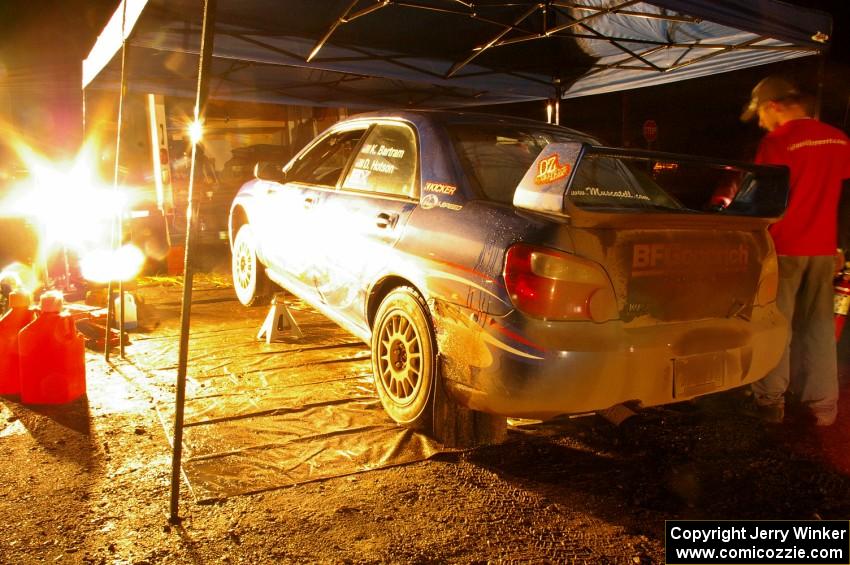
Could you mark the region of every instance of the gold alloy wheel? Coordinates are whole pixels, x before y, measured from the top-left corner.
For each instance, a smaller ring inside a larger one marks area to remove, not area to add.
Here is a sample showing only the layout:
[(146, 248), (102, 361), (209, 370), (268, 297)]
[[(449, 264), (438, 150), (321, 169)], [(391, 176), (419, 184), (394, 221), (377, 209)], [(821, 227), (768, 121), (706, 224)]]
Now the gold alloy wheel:
[(234, 289), (239, 302), (246, 306), (252, 306), (263, 303), (267, 298), (269, 288), (264, 284), (265, 278), (263, 268), (256, 256), (253, 232), (249, 224), (244, 224), (239, 229), (234, 240), (232, 252), (232, 276)]
[(400, 405), (408, 404), (416, 398), (423, 381), (422, 374), (422, 354), (421, 339), (413, 322), (407, 314), (401, 310), (397, 310), (385, 318), (379, 334), (378, 366), (380, 379), (386, 392), (394, 402)]
[(249, 288), (254, 275), (253, 270), (253, 253), (248, 244), (244, 241), (240, 241), (234, 255), (234, 260), (236, 263), (236, 277), (240, 288), (243, 289)]

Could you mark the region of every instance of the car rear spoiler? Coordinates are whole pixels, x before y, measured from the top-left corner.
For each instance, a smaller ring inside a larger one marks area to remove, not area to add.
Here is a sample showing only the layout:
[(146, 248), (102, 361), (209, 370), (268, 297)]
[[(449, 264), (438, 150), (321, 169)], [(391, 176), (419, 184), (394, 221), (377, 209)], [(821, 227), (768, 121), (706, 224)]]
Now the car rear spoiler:
[[(681, 224), (717, 224), (720, 215), (726, 223), (766, 224), (777, 221), (784, 213), (788, 197), (788, 168), (662, 152), (596, 146), (579, 142), (560, 142), (547, 145), (536, 158), (514, 191), (513, 205), (518, 208), (570, 217), (575, 225), (597, 225), (615, 224), (622, 227), (633, 222), (646, 226), (646, 214), (652, 214), (654, 222)], [(618, 170), (634, 183), (624, 191), (621, 187), (586, 187), (587, 177), (593, 174), (591, 169), (582, 170), (582, 163), (605, 160), (617, 164)], [(662, 185), (665, 175), (673, 177), (681, 169), (687, 169), (692, 174), (703, 170), (707, 173), (678, 194)], [(660, 195), (665, 203), (675, 202), (677, 206), (654, 204), (644, 188), (650, 188)], [(619, 202), (606, 202), (604, 206), (594, 205), (593, 200), (601, 194), (619, 198)], [(581, 177), (581, 186), (576, 186), (576, 176)], [(700, 206), (694, 206), (692, 201), (698, 201)]]

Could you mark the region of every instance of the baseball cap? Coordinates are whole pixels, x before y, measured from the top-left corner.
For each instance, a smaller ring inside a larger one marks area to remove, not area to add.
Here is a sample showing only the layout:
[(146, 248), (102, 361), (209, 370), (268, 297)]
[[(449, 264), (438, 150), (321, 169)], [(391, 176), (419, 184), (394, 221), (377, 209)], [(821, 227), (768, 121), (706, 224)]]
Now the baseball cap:
[(757, 114), (759, 106), (765, 102), (782, 100), (799, 97), (801, 94), (798, 88), (791, 82), (779, 76), (768, 76), (760, 81), (752, 90), (750, 102), (741, 115), (740, 119), (745, 122), (750, 120)]

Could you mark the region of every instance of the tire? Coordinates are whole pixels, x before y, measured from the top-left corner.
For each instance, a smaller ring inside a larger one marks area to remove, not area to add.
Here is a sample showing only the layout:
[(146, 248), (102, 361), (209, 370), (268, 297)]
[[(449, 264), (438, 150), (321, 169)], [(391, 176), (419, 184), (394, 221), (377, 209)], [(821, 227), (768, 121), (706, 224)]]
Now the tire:
[(437, 368), (435, 337), (428, 310), (423, 298), (410, 287), (398, 287), (390, 292), (382, 301), (377, 311), (371, 339), (372, 361), (375, 384), (381, 402), (388, 415), (399, 424), (431, 433), (432, 416)]
[(257, 258), (255, 240), (252, 228), (249, 224), (244, 224), (239, 228), (233, 244), (232, 253), (232, 277), (234, 289), (239, 302), (246, 306), (254, 306), (260, 304), (268, 304), (270, 295), (270, 285), (263, 266)]

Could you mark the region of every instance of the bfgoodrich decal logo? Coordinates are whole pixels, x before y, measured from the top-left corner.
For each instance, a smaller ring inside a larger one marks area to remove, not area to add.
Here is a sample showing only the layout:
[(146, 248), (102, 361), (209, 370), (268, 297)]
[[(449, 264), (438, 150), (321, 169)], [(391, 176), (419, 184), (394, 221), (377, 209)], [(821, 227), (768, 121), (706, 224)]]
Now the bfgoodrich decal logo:
[(668, 274), (675, 272), (688, 271), (721, 270), (725, 272), (746, 270), (748, 264), (749, 254), (748, 248), (743, 244), (730, 248), (720, 248), (700, 249), (689, 245), (660, 243), (653, 244), (637, 244), (633, 245), (632, 270), (632, 276), (646, 276)]

